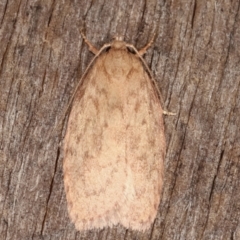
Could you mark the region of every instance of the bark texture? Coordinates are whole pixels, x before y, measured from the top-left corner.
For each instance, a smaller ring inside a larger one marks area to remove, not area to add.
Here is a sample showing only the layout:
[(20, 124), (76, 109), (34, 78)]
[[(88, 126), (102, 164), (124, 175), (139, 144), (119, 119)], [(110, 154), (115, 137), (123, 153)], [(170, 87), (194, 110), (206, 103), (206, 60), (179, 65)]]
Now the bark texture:
[[(190, 240), (227, 239), (240, 240), (240, 69), (240, 0), (197, 0), (189, 1), (184, 0), (112, 1), (64, 0), (60, 1), (44, 0), (29, 1), (25, 0), (2, 0), (0, 4), (0, 235), (2, 240), (37, 239), (51, 240), (92, 239), (159, 239), (164, 240), (185, 239)], [(121, 226), (86, 232), (77, 232), (68, 217), (62, 170), (62, 140), (65, 132), (66, 118), (65, 112), (78, 81), (93, 56), (80, 38), (79, 29), (85, 24), (87, 38), (99, 48), (117, 34), (124, 36), (125, 41), (135, 45), (138, 49), (147, 43), (155, 32), (156, 38), (152, 48), (148, 52), (145, 57), (160, 87), (166, 107), (169, 111), (176, 112), (176, 116), (165, 116), (167, 148), (163, 194), (157, 217), (151, 229), (144, 233), (128, 230)]]

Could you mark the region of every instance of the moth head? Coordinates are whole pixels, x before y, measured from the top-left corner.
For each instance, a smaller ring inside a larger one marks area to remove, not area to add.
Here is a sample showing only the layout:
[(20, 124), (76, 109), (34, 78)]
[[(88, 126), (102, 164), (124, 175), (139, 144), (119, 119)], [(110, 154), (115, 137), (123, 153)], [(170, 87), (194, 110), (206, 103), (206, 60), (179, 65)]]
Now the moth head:
[(111, 45), (111, 48), (118, 49), (126, 49), (126, 44), (123, 40), (123, 36), (117, 35), (116, 36), (115, 34), (114, 39)]

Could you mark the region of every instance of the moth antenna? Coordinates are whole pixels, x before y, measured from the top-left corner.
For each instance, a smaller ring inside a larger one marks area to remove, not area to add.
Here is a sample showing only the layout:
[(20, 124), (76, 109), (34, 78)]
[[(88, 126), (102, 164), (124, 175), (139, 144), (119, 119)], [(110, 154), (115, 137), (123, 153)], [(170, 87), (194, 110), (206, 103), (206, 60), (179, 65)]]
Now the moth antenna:
[(156, 33), (156, 31), (153, 35), (153, 36), (149, 42), (142, 48), (138, 51), (139, 55), (143, 56), (146, 52), (148, 48), (152, 45), (155, 39)]
[(87, 39), (87, 38), (85, 34), (84, 34), (82, 29), (80, 29), (80, 33), (85, 42), (88, 46), (90, 51), (95, 55), (100, 51)]

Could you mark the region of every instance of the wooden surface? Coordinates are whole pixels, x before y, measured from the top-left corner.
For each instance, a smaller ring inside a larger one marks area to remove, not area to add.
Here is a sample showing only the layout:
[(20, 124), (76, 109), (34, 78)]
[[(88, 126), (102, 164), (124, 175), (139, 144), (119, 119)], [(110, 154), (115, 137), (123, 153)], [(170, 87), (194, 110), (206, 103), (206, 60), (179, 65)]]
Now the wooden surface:
[[(240, 2), (236, 0), (229, 1), (203, 0), (188, 1), (184, 0), (165, 1), (161, 0), (137, 1), (56, 1), (42, 0), (36, 1), (2, 0), (0, 6), (0, 172), (0, 235), (2, 240), (37, 239), (68, 239), (152, 239), (171, 240), (178, 239), (197, 240), (240, 239), (240, 53)], [(151, 229), (144, 233), (135, 232), (119, 226), (102, 230), (83, 232), (77, 232), (68, 217), (65, 194), (63, 186), (62, 161), (62, 141), (65, 131), (67, 117), (65, 111), (81, 75), (93, 56), (82, 41), (79, 30), (85, 24), (87, 38), (98, 47), (111, 40), (114, 35), (123, 35), (125, 40), (139, 48), (145, 45), (156, 31), (156, 39), (152, 47), (145, 56), (146, 61), (152, 70), (161, 90), (166, 107), (169, 111), (176, 112), (176, 116), (165, 116), (167, 151), (165, 162), (164, 190), (156, 221)]]

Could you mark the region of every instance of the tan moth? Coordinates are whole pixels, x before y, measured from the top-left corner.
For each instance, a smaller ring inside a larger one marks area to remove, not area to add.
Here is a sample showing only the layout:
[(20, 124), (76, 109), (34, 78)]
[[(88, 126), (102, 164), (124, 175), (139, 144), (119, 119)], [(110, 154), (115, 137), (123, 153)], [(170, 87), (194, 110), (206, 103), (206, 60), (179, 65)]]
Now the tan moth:
[(143, 61), (142, 56), (150, 45), (152, 41), (139, 51), (133, 46), (117, 38), (113, 42), (106, 44), (98, 51), (83, 35), (84, 40), (95, 55), (95, 57), (81, 79), (81, 84), (75, 92), (64, 141), (64, 161), (63, 165), (65, 190), (67, 199), (69, 215), (78, 230), (86, 230), (96, 228), (101, 228), (121, 224), (125, 227), (141, 231), (148, 229), (155, 219), (160, 201), (160, 197), (163, 183), (163, 163), (166, 151), (163, 120), (162, 116), (163, 112), (160, 102), (158, 91), (154, 83), (149, 69)]

